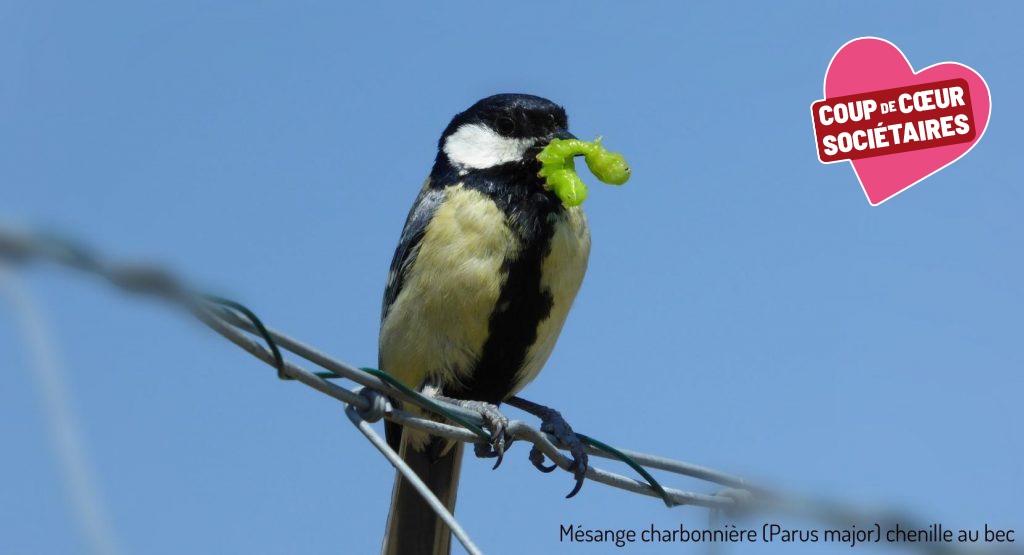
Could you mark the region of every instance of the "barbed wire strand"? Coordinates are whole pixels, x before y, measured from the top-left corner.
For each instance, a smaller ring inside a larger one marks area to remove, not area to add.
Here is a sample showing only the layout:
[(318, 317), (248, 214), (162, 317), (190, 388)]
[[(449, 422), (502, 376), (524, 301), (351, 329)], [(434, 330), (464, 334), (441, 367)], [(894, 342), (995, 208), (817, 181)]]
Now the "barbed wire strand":
[[(106, 264), (76, 243), (58, 236), (0, 227), (0, 258), (16, 263), (43, 258), (101, 276), (123, 290), (162, 297), (184, 307), (212, 330), (261, 361), (277, 369), (279, 377), (294, 380), (347, 404), (346, 413), (360, 432), (415, 486), (470, 554), (481, 553), (456, 520), (369, 425), (380, 416), (402, 425), (471, 444), (487, 436), (480, 415), (463, 407), (425, 397), (397, 383), (379, 370), (351, 366), (299, 341), (265, 326), (251, 310), (233, 300), (189, 290), (170, 274), (153, 266)], [(859, 509), (848, 505), (784, 494), (723, 472), (693, 464), (592, 441), (585, 445), (591, 455), (672, 473), (723, 486), (716, 494), (702, 494), (662, 486), (641, 468), (646, 483), (590, 465), (586, 478), (623, 490), (661, 499), (669, 506), (686, 505), (708, 508), (715, 520), (723, 514), (739, 515), (755, 512), (777, 512), (844, 525), (868, 522), (913, 522), (904, 514), (891, 511)], [(560, 468), (571, 473), (571, 462), (561, 450), (565, 448), (557, 439), (521, 421), (511, 419), (506, 430), (513, 439), (531, 443)], [(462, 427), (411, 414), (394, 406), (387, 397), (414, 404), (434, 414), (461, 423)], [(283, 358), (280, 347), (328, 371), (313, 373)], [(965, 551), (946, 545), (913, 543), (901, 545), (923, 549), (928, 552), (957, 553)], [(356, 392), (329, 380), (338, 378), (347, 379), (363, 386)], [(258, 336), (264, 345), (249, 337)], [(1007, 550), (999, 553), (1024, 553)]]

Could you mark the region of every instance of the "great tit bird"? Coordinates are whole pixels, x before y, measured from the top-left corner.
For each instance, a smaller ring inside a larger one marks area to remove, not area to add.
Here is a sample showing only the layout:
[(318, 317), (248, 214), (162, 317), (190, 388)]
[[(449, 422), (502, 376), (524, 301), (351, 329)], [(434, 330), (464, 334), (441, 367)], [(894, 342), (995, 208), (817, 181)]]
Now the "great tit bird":
[[(501, 94), (484, 98), (454, 117), (441, 136), (433, 169), (410, 210), (390, 268), (383, 303), (379, 341), (379, 367), (411, 388), (479, 410), (495, 433), (499, 457), (504, 445), (500, 429), (505, 421), (494, 408), (517, 393), (538, 374), (551, 353), (585, 274), (590, 248), (590, 235), (582, 208), (565, 206), (555, 194), (545, 189), (536, 155), (554, 138), (571, 138), (565, 109), (546, 99), (526, 94)], [(382, 552), (389, 555), (449, 554), (451, 532), (398, 473), (395, 483)], [(454, 509), (463, 445), (386, 422), (387, 441), (450, 510)]]

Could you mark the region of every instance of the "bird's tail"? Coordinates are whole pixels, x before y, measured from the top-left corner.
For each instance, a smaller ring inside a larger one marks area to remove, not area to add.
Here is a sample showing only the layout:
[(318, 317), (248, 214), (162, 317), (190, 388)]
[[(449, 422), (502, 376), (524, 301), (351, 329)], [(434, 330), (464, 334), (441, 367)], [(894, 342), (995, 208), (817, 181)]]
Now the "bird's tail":
[[(397, 471), (396, 474), (386, 532), (381, 551), (382, 555), (450, 555), (451, 531), (419, 494)], [(402, 458), (450, 511), (454, 512), (464, 444), (457, 442), (453, 445), (447, 445), (449, 440), (433, 437), (420, 449), (413, 448), (406, 437), (402, 437), (398, 451)], [(387, 422), (393, 428), (388, 430), (389, 442), (394, 447), (396, 437), (402, 429), (393, 423)]]

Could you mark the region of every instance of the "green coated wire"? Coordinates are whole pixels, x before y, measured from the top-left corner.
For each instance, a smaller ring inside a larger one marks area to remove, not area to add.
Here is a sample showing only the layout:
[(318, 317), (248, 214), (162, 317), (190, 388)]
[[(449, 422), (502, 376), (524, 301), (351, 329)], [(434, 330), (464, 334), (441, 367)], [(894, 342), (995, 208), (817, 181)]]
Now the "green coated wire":
[(483, 439), (490, 441), (490, 435), (479, 426), (459, 415), (445, 408), (431, 399), (410, 388), (385, 372), (372, 368), (361, 368), (359, 369), (379, 378), (397, 389), (419, 401), (418, 404), (439, 413), (452, 420), (462, 425)]
[(261, 337), (267, 344), (273, 356), (279, 379), (286, 380), (291, 380), (292, 378), (284, 373), (284, 364), (283, 357), (278, 347), (261, 321), (250, 309), (238, 302), (215, 295), (203, 293), (199, 295), (203, 299), (216, 304), (233, 309), (243, 314), (252, 324), (256, 329)]
[(672, 501), (668, 494), (660, 484), (649, 472), (630, 457), (615, 448), (596, 439), (581, 433), (574, 434), (582, 441), (590, 446), (595, 447), (612, 455), (628, 465), (640, 474), (648, 483), (661, 497), (667, 507), (671, 508), (679, 504)]
[[(379, 378), (410, 396), (421, 401), (423, 405), (461, 424), (483, 438), (489, 440), (490, 436), (478, 426), (456, 414), (446, 409), (434, 401), (403, 384), (387, 373), (377, 369), (364, 367), (359, 369)], [(612, 446), (584, 434), (576, 433), (577, 437), (586, 444), (606, 452), (628, 465), (640, 474), (647, 482), (649, 486), (657, 492), (667, 506), (671, 508), (677, 505), (660, 484), (649, 472), (633, 459)], [(317, 376), (327, 379), (339, 378), (340, 376), (331, 372), (316, 372)]]
[[(359, 369), (378, 378), (412, 398), (419, 405), (440, 414), (460, 424), (485, 440), (490, 440), (490, 435), (481, 427), (459, 415), (445, 408), (436, 402), (403, 384), (392, 376), (380, 370), (372, 368)], [(284, 374), (284, 361), (280, 349), (260, 319), (251, 309), (236, 301), (212, 294), (200, 293), (199, 297), (214, 304), (237, 311), (247, 318), (270, 349), (280, 379), (289, 380), (294, 379)], [(57, 247), (70, 257), (69, 263), (83, 269), (93, 270), (99, 267), (98, 261), (88, 250), (74, 242), (53, 234), (38, 234), (37, 238), (44, 244)], [(660, 496), (668, 507), (676, 506), (662, 486), (650, 473), (630, 457), (611, 446), (584, 434), (576, 433), (577, 437), (586, 444), (604, 451), (625, 463), (639, 473)], [(316, 372), (317, 376), (327, 379), (342, 377), (332, 372)], [(628, 177), (628, 167), (625, 175)]]

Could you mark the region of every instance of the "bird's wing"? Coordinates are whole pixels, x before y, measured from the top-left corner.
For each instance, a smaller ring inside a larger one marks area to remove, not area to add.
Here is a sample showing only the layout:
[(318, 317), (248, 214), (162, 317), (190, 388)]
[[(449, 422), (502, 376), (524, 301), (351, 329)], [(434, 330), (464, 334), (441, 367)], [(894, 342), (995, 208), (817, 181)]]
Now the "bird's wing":
[(391, 264), (383, 300), (381, 315), (381, 322), (385, 319), (392, 305), (401, 291), (405, 280), (406, 274), (415, 261), (419, 248), (420, 243), (435, 212), (442, 202), (446, 194), (444, 189), (431, 188), (429, 180), (424, 185), (410, 210)]

